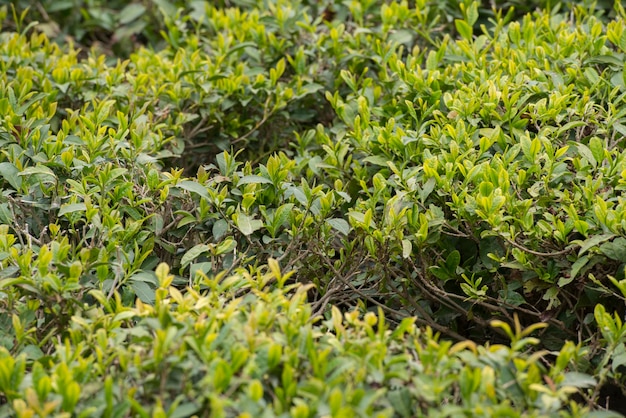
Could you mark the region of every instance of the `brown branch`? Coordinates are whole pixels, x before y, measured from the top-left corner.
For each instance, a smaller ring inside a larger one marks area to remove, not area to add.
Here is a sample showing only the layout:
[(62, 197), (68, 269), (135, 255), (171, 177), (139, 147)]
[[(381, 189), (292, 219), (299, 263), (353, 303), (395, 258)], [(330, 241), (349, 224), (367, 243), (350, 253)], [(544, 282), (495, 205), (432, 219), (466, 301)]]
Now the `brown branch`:
[[(334, 265), (324, 252), (318, 249), (317, 253), (324, 261), (334, 274), (336, 278), (358, 295), (371, 303), (392, 314), (397, 318), (402, 318), (407, 317), (407, 315), (388, 306), (374, 299), (357, 288), (338, 271), (335, 269)], [(415, 321), (424, 326), (428, 326), (459, 341), (466, 340), (466, 338), (452, 330), (442, 326), (435, 322), (430, 322), (417, 317)]]
[(555, 257), (563, 255), (570, 253), (573, 249), (571, 246), (563, 250), (549, 253), (540, 252), (529, 249), (506, 237), (502, 236), (508, 243), (517, 248), (527, 253), (541, 257)]

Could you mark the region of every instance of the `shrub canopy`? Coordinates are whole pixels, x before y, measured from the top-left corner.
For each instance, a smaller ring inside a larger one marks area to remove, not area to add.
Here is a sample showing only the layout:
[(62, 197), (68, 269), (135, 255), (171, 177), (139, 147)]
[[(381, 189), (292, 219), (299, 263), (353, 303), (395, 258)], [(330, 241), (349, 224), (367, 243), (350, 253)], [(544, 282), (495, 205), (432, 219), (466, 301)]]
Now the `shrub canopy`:
[(79, 13), (69, 13), (64, 1), (22, 13), (25, 1), (1, 10), (0, 73), (0, 413), (15, 416), (435, 416), (620, 416), (608, 410), (623, 401), (626, 330), (626, 221), (622, 191), (626, 188), (626, 75), (626, 13), (620, 5), (559, 5), (519, 11), (504, 3), (492, 11), (478, 2), (296, 2), (284, 0), (174, 3), (154, 2), (83, 3)]

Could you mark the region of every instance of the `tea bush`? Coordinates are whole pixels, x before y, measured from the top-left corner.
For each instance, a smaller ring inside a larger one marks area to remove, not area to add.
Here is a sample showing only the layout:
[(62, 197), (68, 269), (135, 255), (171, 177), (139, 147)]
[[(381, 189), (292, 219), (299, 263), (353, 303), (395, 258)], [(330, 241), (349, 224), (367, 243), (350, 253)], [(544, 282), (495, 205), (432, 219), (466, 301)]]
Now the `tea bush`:
[[(44, 354), (30, 344), (16, 356), (3, 347), (0, 351), (0, 388), (7, 402), (1, 411), (21, 417), (37, 415), (116, 416), (282, 416), (454, 416), (459, 415), (520, 416), (555, 413), (567, 405), (570, 409), (568, 416), (579, 416), (589, 411), (567, 399), (570, 392), (595, 385), (593, 377), (574, 371), (563, 372), (565, 367), (578, 363), (583, 352), (581, 347), (568, 342), (551, 366), (546, 366), (539, 360), (545, 353), (530, 354), (524, 349), (537, 341), (526, 336), (534, 329), (511, 329), (505, 324), (500, 325), (511, 334), (512, 346), (478, 346), (468, 341), (452, 344), (416, 327), (409, 317), (391, 331), (382, 312), (360, 315), (356, 310), (343, 315), (336, 307), (326, 322), (311, 317), (311, 305), (306, 303), (306, 287), (286, 284), (290, 274), (282, 274), (275, 260), (271, 260), (267, 269), (241, 270), (227, 278), (221, 275), (212, 279), (205, 276), (198, 284), (182, 293), (174, 285), (165, 263), (155, 269), (158, 286), (154, 303), (125, 306), (118, 296), (111, 298), (98, 289), (89, 292), (95, 303), (82, 307), (63, 331), (65, 338)], [(18, 343), (39, 341), (35, 327), (26, 329), (22, 320), (14, 314), (13, 323)], [(72, 280), (55, 272), (47, 277)], [(58, 299), (72, 297), (57, 291)], [(4, 230), (3, 238), (12, 239)]]
[[(530, 14), (488, 8), (478, 2), (296, 2), (254, 1), (129, 4), (155, 10), (135, 16), (148, 47), (133, 46), (125, 59), (51, 40), (27, 13), (3, 8), (5, 30), (0, 33), (0, 324), (0, 412), (12, 416), (461, 416), (610, 416), (624, 397), (626, 266), (623, 208), (624, 173), (626, 12), (621, 6), (563, 5)], [(82, 5), (82, 16), (66, 14), (69, 32), (82, 28), (94, 2)], [(130, 20), (128, 10), (115, 18)]]
[[(61, 42), (68, 36), (80, 44), (88, 47), (95, 45), (103, 50), (126, 56), (132, 52), (135, 46), (143, 44), (159, 45), (162, 40), (160, 34), (164, 27), (163, 16), (176, 16), (179, 9), (187, 7), (179, 17), (195, 15), (195, 20), (203, 16), (205, 4), (202, 0), (191, 2), (185, 2), (178, 0), (112, 1), (94, 0), (17, 0), (12, 3), (19, 14), (29, 9), (26, 21), (31, 22), (35, 21), (39, 22), (38, 28), (52, 38)], [(420, 33), (427, 38), (435, 37), (434, 32), (445, 33), (454, 27), (454, 18), (461, 18), (460, 5), (467, 3), (457, 0), (447, 0), (438, 2), (430, 1), (417, 3), (422, 10), (428, 10), (429, 31)], [(350, 19), (356, 9), (365, 12), (380, 5), (377, 1), (364, 2), (360, 5), (328, 0), (303, 0), (301, 3), (308, 8), (308, 13), (314, 18), (321, 16), (329, 20), (335, 19), (343, 21)], [(569, 0), (560, 2), (541, 0), (524, 1), (516, 0), (482, 2), (482, 12), (483, 20), (492, 14), (491, 6), (501, 9), (510, 9), (516, 18), (540, 8), (560, 7), (578, 3)], [(256, 0), (217, 0), (209, 3), (220, 8), (232, 7), (262, 10), (275, 4)], [(612, 14), (613, 3), (608, 0), (595, 1), (595, 9), (606, 14)], [(15, 19), (6, 23), (12, 27), (18, 23)], [(378, 18), (377, 12), (370, 17)]]

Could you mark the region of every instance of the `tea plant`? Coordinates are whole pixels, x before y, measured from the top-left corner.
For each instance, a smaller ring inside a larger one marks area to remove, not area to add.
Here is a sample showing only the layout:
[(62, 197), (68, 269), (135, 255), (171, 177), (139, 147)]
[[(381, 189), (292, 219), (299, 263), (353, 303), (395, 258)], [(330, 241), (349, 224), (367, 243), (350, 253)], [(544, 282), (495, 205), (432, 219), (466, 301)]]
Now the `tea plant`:
[[(67, 31), (91, 50), (49, 40), (49, 27), (28, 22), (47, 8), (22, 13), (25, 2), (1, 10), (0, 69), (0, 412), (13, 416), (481, 416), (613, 416), (623, 396), (625, 267), (623, 204), (624, 172), (625, 11), (621, 5), (559, 5), (525, 14), (472, 2), (416, 2), (240, 1), (178, 3), (158, 1), (121, 5), (113, 2), (92, 35), (78, 33), (100, 2), (80, 3), (82, 15), (66, 15)], [(104, 49), (87, 38), (117, 31), (138, 36), (127, 52)]]

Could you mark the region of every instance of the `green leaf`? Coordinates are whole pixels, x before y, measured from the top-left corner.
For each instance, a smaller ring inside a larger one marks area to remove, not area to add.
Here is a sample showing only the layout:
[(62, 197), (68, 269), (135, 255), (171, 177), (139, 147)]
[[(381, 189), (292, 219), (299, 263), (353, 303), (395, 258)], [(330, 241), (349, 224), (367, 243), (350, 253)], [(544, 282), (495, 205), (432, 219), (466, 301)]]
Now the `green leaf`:
[(60, 217), (66, 214), (71, 213), (78, 212), (82, 212), (86, 211), (86, 204), (84, 203), (76, 203), (72, 204), (68, 204), (61, 206), (60, 211), (59, 209), (58, 216)]
[(607, 64), (615, 67), (620, 69), (624, 66), (624, 60), (612, 55), (595, 55), (584, 60), (584, 65), (595, 64)]
[(210, 272), (212, 268), (212, 263), (207, 261), (208, 262), (191, 263), (189, 269), (190, 272), (194, 277), (198, 271), (202, 272), (204, 274), (208, 274), (209, 270)]
[(572, 121), (565, 124), (556, 131), (556, 136), (561, 136), (567, 133), (568, 132), (580, 127), (588, 125), (585, 121), (581, 121), (577, 120), (578, 121)]
[(344, 235), (348, 235), (351, 229), (349, 223), (345, 220), (341, 218), (329, 218), (331, 219), (326, 219), (325, 222), (329, 224), (332, 228), (341, 233)]
[(367, 217), (365, 213), (354, 211), (349, 211), (348, 216), (355, 221), (360, 224), (362, 224), (366, 227), (373, 228), (377, 227), (376, 226), (374, 222), (371, 218), (371, 215)]
[(596, 235), (580, 243), (581, 247), (578, 254), (580, 256), (582, 255), (590, 249), (602, 243), (615, 237), (615, 234), (602, 234), (600, 235)]
[(389, 391), (388, 397), (391, 402), (396, 413), (397, 413), (402, 417), (412, 417), (414, 413), (413, 409), (414, 407), (411, 394), (409, 390), (405, 387), (402, 387), (396, 390)]
[(473, 1), (470, 5), (467, 10), (467, 22), (471, 27), (475, 24), (478, 19), (479, 15), (478, 10), (478, 6), (479, 2), (475, 1)]
[(594, 411), (590, 411), (585, 414), (586, 418), (624, 418), (624, 416), (620, 413), (608, 410), (598, 410)]
[(280, 226), (284, 225), (289, 218), (293, 209), (294, 204), (288, 203), (282, 205), (275, 211), (272, 224), (276, 228), (280, 227)]
[(616, 354), (619, 351), (619, 354), (614, 355), (612, 362), (611, 367), (613, 371), (617, 371), (620, 366), (622, 366), (626, 365), (626, 353), (624, 350), (624, 345), (623, 343), (615, 350)]
[(261, 183), (272, 184), (272, 181), (269, 179), (261, 176), (255, 175), (247, 175), (239, 179), (238, 185), (247, 184), (257, 184)]
[(620, 261), (626, 261), (626, 239), (622, 237), (619, 237), (612, 241), (602, 244), (599, 248), (600, 252), (605, 255), (609, 258), (613, 260)]
[(565, 372), (563, 381), (559, 384), (562, 386), (571, 386), (579, 388), (585, 388), (592, 387), (596, 386), (597, 382), (595, 378), (587, 374), (578, 372)]
[(525, 298), (518, 292), (514, 290), (509, 289), (506, 293), (506, 296), (504, 296), (504, 291), (500, 291), (499, 294), (506, 302), (508, 304), (515, 306), (520, 306), (526, 303), (527, 303)]
[(303, 192), (301, 187), (297, 187), (291, 186), (286, 190), (285, 197), (294, 196), (298, 202), (304, 206), (307, 206), (309, 202), (307, 198), (305, 193)]
[(399, 44), (407, 44), (412, 43), (416, 35), (416, 32), (411, 30), (404, 29), (400, 29), (393, 32), (389, 37), (389, 42), (395, 42)]
[(127, 310), (129, 311), (124, 311), (117, 313), (113, 319), (114, 322), (121, 321), (123, 321), (134, 317), (137, 315), (135, 311)]
[(451, 277), (448, 271), (440, 266), (432, 266), (428, 268), (429, 272), (439, 279), (442, 280), (446, 281), (451, 279), (454, 277)]
[(33, 344), (28, 344), (30, 345), (25, 346), (23, 350), (21, 350), (21, 354), (24, 354), (28, 359), (33, 360), (37, 360), (45, 356), (45, 354), (38, 346)]
[(9, 162), (2, 162), (0, 165), (0, 176), (4, 177), (4, 178), (15, 190), (19, 190), (22, 184), (22, 180), (19, 176), (19, 171), (15, 165)]
[(53, 2), (46, 6), (47, 8), (48, 13), (53, 12), (55, 12), (67, 10), (72, 8), (76, 6), (75, 5), (74, 1), (70, 0), (58, 0)]
[(341, 70), (340, 71), (340, 76), (352, 91), (356, 92), (357, 90), (357, 83), (354, 77), (350, 71), (343, 69)]
[(142, 281), (131, 281), (131, 287), (135, 294), (141, 301), (145, 303), (150, 304), (154, 303), (155, 299), (155, 290), (146, 283)]
[(236, 52), (244, 49), (248, 47), (253, 47), (253, 48), (258, 46), (256, 43), (252, 42), (240, 42), (242, 43), (237, 43), (236, 45), (229, 49), (226, 55), (227, 56), (228, 56)]
[(123, 25), (127, 24), (133, 21), (142, 16), (146, 12), (146, 8), (143, 4), (139, 3), (130, 3), (120, 11), (119, 16), (119, 23)]
[(436, 182), (435, 178), (431, 177), (424, 184), (421, 191), (419, 193), (421, 202), (424, 203), (434, 189)]
[(624, 136), (626, 136), (626, 126), (623, 125), (623, 124), (616, 122), (615, 122), (612, 127), (612, 128), (620, 134)]
[(214, 224), (212, 230), (213, 238), (216, 240), (220, 240), (226, 233), (227, 232), (229, 227), (228, 222), (224, 219), (218, 219)]
[(460, 254), (458, 250), (455, 250), (450, 253), (446, 259), (445, 266), (446, 264), (446, 268), (450, 273), (451, 274), (456, 274), (456, 270), (460, 263)]
[(322, 85), (317, 83), (311, 83), (313, 82), (303, 85), (302, 88), (302, 96), (310, 94), (315, 93), (321, 90), (323, 90), (326, 88)]
[(41, 92), (34, 95), (28, 100), (20, 106), (15, 110), (15, 113), (20, 116), (24, 114), (24, 113), (30, 106), (36, 102), (37, 102), (48, 96), (48, 94), (46, 93)]
[[(619, 280), (612, 276), (608, 275), (608, 277), (612, 284), (619, 289), (623, 296), (626, 297), (626, 279), (623, 279)], [(623, 269), (624, 265), (622, 265)]]
[(598, 163), (601, 163), (604, 159), (604, 151), (605, 153), (604, 145), (601, 139), (595, 136), (589, 140), (589, 147), (594, 158)]
[(214, 253), (216, 255), (220, 255), (228, 253), (232, 251), (236, 246), (236, 241), (231, 238), (228, 238), (216, 246)]
[(593, 152), (585, 145), (581, 143), (580, 143), (576, 145), (578, 150), (579, 154), (589, 162), (593, 167), (597, 167), (597, 161), (594, 156)]
[(584, 70), (584, 74), (588, 81), (590, 82), (591, 86), (595, 86), (601, 79), (596, 70), (592, 67), (588, 67)]
[(436, 69), (439, 62), (437, 58), (437, 54), (435, 50), (430, 50), (428, 54), (426, 62), (426, 67), (429, 71), (433, 71)]
[(194, 260), (203, 254), (209, 252), (210, 248), (207, 244), (198, 244), (193, 247), (186, 252), (183, 256), (181, 260), (181, 267), (184, 268)]
[(51, 169), (46, 166), (42, 165), (38, 165), (33, 167), (28, 167), (18, 174), (20, 176), (26, 176), (39, 175), (51, 177), (56, 180), (57, 176), (55, 174)]
[(208, 193), (206, 187), (198, 183), (193, 181), (186, 180), (180, 182), (175, 186), (187, 191), (195, 193), (204, 198), (210, 200), (209, 194)]
[[(9, 278), (19, 271), (19, 267), (17, 266), (8, 266), (0, 270), (0, 280), (6, 279)], [(0, 253), (0, 261), (1, 261), (5, 258), (1, 256), (3, 254), (7, 256), (9, 255), (6, 253)], [(1, 286), (0, 286), (1, 289), (3, 287)]]
[(200, 412), (199, 406), (193, 403), (189, 402), (177, 406), (173, 412), (168, 413), (168, 418), (183, 418), (190, 417), (199, 412)]
[(371, 163), (371, 164), (383, 167), (387, 167), (387, 166), (389, 159), (380, 155), (372, 155), (374, 156), (369, 156), (363, 159), (362, 161)]
[(402, 255), (404, 259), (409, 258), (409, 257), (411, 254), (412, 250), (412, 246), (411, 242), (407, 239), (403, 239), (402, 242)]
[(233, 215), (233, 219), (237, 227), (244, 235), (248, 236), (255, 232), (263, 227), (263, 221), (252, 219), (254, 218), (243, 213), (237, 213)]
[(494, 188), (492, 183), (490, 182), (483, 181), (479, 186), (479, 191), (482, 196), (486, 197), (491, 196), (492, 193)]
[(569, 277), (561, 277), (558, 281), (558, 286), (561, 287), (565, 286), (573, 281), (576, 277), (582, 268), (587, 264), (589, 260), (589, 256), (585, 255), (577, 260), (572, 266)]
[(456, 19), (455, 22), (455, 26), (458, 32), (465, 40), (470, 41), (472, 40), (472, 35), (473, 31), (471, 26), (465, 21), (460, 19)]
[(158, 279), (156, 275), (153, 271), (140, 271), (137, 273), (132, 275), (129, 279), (129, 280), (136, 281), (141, 281), (150, 284), (154, 287), (158, 287), (159, 283)]
[(166, 0), (152, 0), (161, 10), (164, 16), (174, 16), (176, 13), (176, 8), (170, 1)]

